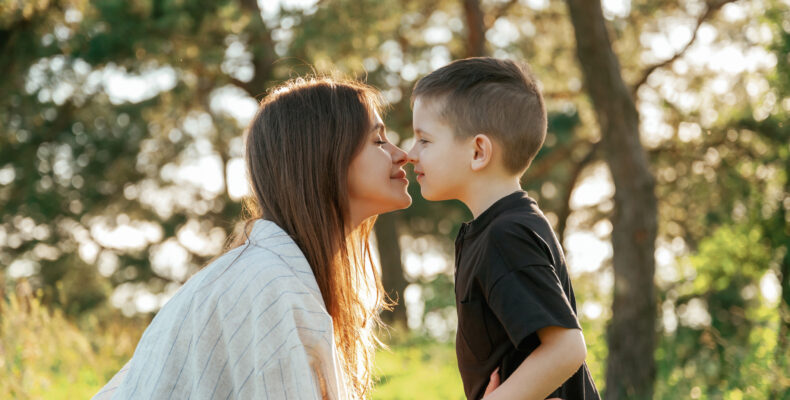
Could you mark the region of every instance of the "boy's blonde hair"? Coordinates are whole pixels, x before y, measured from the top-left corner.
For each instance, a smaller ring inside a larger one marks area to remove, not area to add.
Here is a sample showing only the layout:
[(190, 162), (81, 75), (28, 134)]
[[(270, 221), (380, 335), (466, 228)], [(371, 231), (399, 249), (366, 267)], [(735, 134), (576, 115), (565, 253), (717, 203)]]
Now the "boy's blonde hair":
[(509, 60), (486, 57), (475, 57), (455, 61), (426, 75), (416, 83), (411, 99), (412, 107), (417, 97), (443, 102), (441, 114), (454, 130), (457, 138), (467, 138), (481, 133), (489, 136), (502, 147), (504, 167), (513, 174), (521, 174), (528, 168), (542, 146), (546, 135), (547, 119), (543, 98), (527, 65)]

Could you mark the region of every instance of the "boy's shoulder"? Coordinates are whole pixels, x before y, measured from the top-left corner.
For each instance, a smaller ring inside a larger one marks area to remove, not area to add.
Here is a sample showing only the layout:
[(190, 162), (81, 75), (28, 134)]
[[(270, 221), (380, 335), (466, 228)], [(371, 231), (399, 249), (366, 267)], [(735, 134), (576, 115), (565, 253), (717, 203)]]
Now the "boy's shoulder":
[(484, 246), (509, 266), (508, 270), (528, 265), (550, 265), (555, 266), (564, 259), (560, 245), (550, 223), (533, 200), (529, 199), (532, 204), (512, 207), (499, 214), (496, 218), (491, 221), (485, 240), (488, 243)]
[(552, 229), (549, 222), (538, 207), (534, 200), (530, 199), (532, 203), (513, 206), (505, 210), (491, 221), (488, 231), (489, 240), (494, 242), (502, 240), (521, 238), (525, 240), (534, 240), (545, 241), (543, 237), (547, 231)]

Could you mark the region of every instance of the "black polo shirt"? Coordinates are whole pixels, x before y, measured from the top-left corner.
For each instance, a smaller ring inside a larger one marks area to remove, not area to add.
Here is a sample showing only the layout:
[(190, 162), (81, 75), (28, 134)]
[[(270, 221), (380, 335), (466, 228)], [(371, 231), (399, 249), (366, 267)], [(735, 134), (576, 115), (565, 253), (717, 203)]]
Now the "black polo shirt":
[[(456, 345), (458, 364), (466, 395), (470, 399), (481, 399), (494, 368), (500, 367), (500, 381), (504, 382), (540, 343), (537, 333), (539, 329), (550, 326), (581, 329), (577, 320), (575, 299), (561, 247), (550, 225), (534, 200), (521, 190), (499, 200), (471, 222), (463, 224), (456, 240), (456, 258), (455, 285), (458, 322)], [(600, 398), (585, 362), (570, 379), (549, 396), (567, 400)]]

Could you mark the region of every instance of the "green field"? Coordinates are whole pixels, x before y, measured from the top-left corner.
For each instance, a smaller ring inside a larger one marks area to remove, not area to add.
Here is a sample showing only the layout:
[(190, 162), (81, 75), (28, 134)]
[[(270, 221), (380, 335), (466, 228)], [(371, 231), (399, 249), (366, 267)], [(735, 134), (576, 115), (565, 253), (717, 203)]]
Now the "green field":
[[(9, 302), (0, 302), (0, 399), (64, 399), (89, 398), (98, 391), (131, 356), (138, 339), (147, 322), (143, 320), (122, 320), (100, 323), (93, 317), (77, 323), (69, 320), (58, 311), (52, 312), (41, 305), (35, 298), (23, 301), (12, 295)], [(463, 391), (456, 367), (453, 343), (439, 343), (417, 337), (407, 339), (394, 339), (391, 348), (379, 350), (376, 359), (376, 384), (372, 399), (463, 399)]]
[(414, 399), (464, 399), (463, 389), (457, 367), (453, 343), (440, 343), (415, 340), (410, 342), (392, 346), (389, 350), (380, 350), (376, 357), (376, 366), (377, 384), (373, 393), (373, 399), (379, 400)]
[[(67, 318), (59, 311), (46, 308), (34, 296), (21, 301), (16, 295), (10, 295), (6, 301), (0, 301), (0, 399), (64, 399), (89, 398), (99, 390), (131, 356), (142, 332), (148, 323), (147, 319), (123, 319), (106, 315), (89, 317), (76, 321)], [(763, 308), (760, 315), (749, 315), (754, 320), (766, 321), (750, 330), (747, 346), (727, 346), (723, 354), (717, 353), (714, 341), (721, 339), (703, 333), (700, 337), (669, 340), (665, 336), (656, 353), (658, 374), (654, 399), (696, 398), (703, 399), (790, 399), (790, 393), (775, 388), (788, 385), (784, 358), (776, 354), (778, 316)], [(390, 348), (378, 350), (375, 362), (375, 384), (371, 399), (379, 400), (402, 399), (464, 399), (463, 390), (457, 368), (453, 343), (438, 342), (423, 335), (392, 330), (390, 334), (380, 335)], [(583, 324), (588, 350), (587, 363), (600, 390), (605, 390), (604, 373), (607, 350), (603, 339), (604, 325), (600, 322)], [(736, 368), (728, 367), (735, 364), (730, 359), (743, 360)]]

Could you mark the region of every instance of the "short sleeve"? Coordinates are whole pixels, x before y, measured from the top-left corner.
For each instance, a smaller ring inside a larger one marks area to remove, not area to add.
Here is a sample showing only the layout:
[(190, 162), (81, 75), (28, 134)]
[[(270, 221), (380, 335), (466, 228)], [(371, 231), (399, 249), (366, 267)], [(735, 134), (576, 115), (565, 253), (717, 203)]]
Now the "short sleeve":
[(492, 311), (496, 315), (515, 347), (524, 352), (525, 339), (542, 328), (550, 326), (556, 326), (572, 329), (581, 329), (572, 307), (552, 266), (532, 265), (515, 269), (500, 277), (488, 291), (487, 302)]
[(484, 291), (490, 288), (505, 275), (519, 268), (530, 266), (551, 266), (555, 265), (547, 243), (527, 225), (513, 221), (502, 221), (492, 226), (485, 253), (485, 268), (481, 268), (477, 273)]

